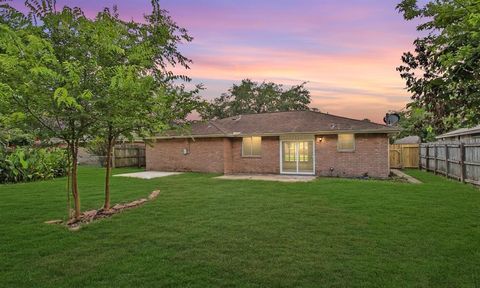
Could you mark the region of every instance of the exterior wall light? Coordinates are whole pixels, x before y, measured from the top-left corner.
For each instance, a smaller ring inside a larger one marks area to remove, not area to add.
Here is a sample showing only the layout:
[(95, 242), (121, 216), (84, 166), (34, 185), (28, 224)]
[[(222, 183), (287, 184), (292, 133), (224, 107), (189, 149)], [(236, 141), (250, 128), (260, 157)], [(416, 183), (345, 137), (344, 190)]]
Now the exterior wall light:
[(317, 137), (316, 139), (318, 143), (321, 143), (323, 141), (323, 137), (319, 136), (321, 137)]

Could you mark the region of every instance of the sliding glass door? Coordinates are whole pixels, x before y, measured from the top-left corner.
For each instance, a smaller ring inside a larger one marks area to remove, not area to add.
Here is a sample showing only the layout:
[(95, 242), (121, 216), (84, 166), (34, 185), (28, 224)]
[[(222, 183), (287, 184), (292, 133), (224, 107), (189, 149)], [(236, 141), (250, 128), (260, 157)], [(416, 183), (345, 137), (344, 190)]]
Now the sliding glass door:
[(281, 141), (281, 173), (290, 174), (314, 174), (314, 141)]

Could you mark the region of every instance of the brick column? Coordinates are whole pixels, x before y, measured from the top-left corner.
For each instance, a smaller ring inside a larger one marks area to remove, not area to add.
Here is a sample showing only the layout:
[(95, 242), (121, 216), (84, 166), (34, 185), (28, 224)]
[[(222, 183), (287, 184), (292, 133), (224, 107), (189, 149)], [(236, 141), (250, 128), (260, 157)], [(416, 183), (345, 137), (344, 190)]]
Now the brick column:
[(232, 174), (233, 172), (233, 161), (232, 146), (232, 142), (230, 138), (224, 138), (223, 141), (223, 149), (224, 169), (224, 174)]

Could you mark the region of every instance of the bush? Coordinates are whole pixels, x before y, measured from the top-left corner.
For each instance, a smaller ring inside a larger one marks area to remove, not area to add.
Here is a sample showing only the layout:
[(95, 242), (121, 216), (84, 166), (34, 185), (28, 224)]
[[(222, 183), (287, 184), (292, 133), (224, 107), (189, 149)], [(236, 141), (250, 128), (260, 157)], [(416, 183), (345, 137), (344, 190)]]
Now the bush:
[(67, 155), (65, 149), (55, 148), (18, 148), (12, 151), (4, 150), (0, 150), (0, 183), (12, 183), (25, 182), (50, 179), (57, 177), (65, 176), (67, 169)]

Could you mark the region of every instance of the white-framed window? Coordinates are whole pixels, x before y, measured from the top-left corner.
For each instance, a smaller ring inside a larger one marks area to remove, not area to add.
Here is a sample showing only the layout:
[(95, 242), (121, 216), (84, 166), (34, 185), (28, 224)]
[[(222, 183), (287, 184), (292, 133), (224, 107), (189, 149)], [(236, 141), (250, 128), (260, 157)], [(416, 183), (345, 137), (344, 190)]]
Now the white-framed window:
[(243, 137), (242, 144), (242, 157), (260, 157), (261, 155), (261, 142), (262, 138), (258, 136), (252, 136), (250, 137)]
[(355, 150), (355, 135), (353, 134), (338, 134), (337, 149), (337, 151), (342, 152), (354, 152)]
[[(298, 157), (298, 162), (309, 162), (311, 157), (310, 158), (310, 153), (309, 142), (305, 141), (285, 141), (283, 145), (284, 145), (283, 150), (283, 161), (286, 162), (296, 162)], [(298, 155), (297, 154), (298, 151)]]

